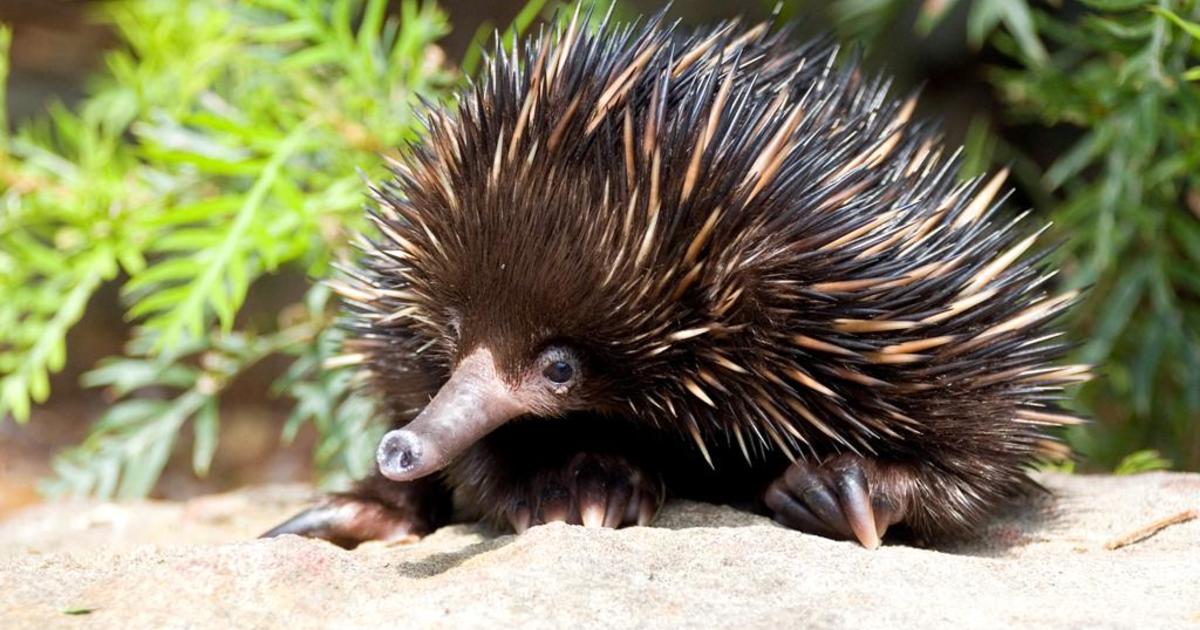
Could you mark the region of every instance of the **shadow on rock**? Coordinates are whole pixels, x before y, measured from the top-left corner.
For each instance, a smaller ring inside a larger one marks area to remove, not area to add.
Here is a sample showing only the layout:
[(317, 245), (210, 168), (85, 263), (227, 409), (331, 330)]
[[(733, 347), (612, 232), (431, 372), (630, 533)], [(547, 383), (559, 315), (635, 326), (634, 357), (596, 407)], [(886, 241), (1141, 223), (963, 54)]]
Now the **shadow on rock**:
[(929, 548), (948, 553), (984, 557), (1004, 557), (1014, 549), (1061, 535), (1061, 518), (1064, 508), (1063, 499), (1052, 491), (1039, 488), (1013, 500), (999, 512), (998, 516), (977, 530), (967, 533), (959, 538), (952, 538), (932, 544), (924, 544), (920, 541), (903, 541), (909, 544)]
[(396, 571), (405, 577), (416, 579), (437, 576), (458, 566), (476, 556), (499, 549), (513, 540), (514, 536), (502, 536), (502, 537), (486, 539), (474, 543), (455, 551), (434, 553), (422, 559), (401, 563), (396, 567)]

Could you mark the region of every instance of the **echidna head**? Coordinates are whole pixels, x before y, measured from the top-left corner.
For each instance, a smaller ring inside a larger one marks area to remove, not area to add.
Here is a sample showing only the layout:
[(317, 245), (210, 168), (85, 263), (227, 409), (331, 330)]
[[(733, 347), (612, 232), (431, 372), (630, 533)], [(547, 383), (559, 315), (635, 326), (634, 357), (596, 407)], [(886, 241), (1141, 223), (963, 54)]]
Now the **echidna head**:
[[(650, 424), (688, 430), (700, 445), (720, 398), (750, 400), (754, 393), (731, 394), (733, 377), (717, 384), (713, 372), (744, 375), (739, 355), (764, 356), (763, 309), (771, 301), (755, 280), (774, 274), (784, 278), (795, 258), (777, 256), (785, 232), (759, 214), (734, 210), (751, 202), (767, 216), (783, 196), (745, 173), (788, 123), (786, 115), (758, 109), (762, 122), (732, 114), (759, 93), (718, 42), (737, 37), (733, 22), (679, 44), (694, 53), (675, 58), (673, 32), (658, 23), (587, 33), (576, 18), (564, 33), (539, 35), (511, 57), (503, 53), (486, 65), (483, 80), (462, 92), (455, 109), (430, 108), (425, 138), (393, 166), (394, 178), (372, 191), (377, 206), (372, 216), (382, 238), (364, 245), (364, 264), (339, 288), (353, 316), (349, 350), (361, 358), (387, 409), (407, 425), (386, 435), (377, 452), (381, 472), (396, 480), (414, 479), (440, 469), (485, 434), (520, 416), (561, 417), (579, 409), (602, 414), (618, 411)], [(792, 49), (759, 75), (795, 78), (804, 49)], [(771, 51), (781, 46), (783, 36), (765, 37), (765, 25), (737, 41)], [(737, 151), (717, 146), (738, 132)], [(441, 386), (427, 405), (427, 392)], [(750, 55), (758, 64), (771, 57)]]
[[(734, 312), (731, 284), (716, 287), (721, 293), (706, 297), (699, 275), (704, 239), (696, 236), (713, 207), (687, 205), (692, 216), (680, 213), (679, 187), (659, 185), (690, 155), (681, 119), (676, 146), (656, 146), (655, 124), (642, 113), (604, 115), (589, 133), (591, 113), (570, 102), (595, 100), (606, 86), (595, 64), (620, 64), (619, 56), (567, 59), (555, 80), (575, 84), (577, 93), (544, 87), (550, 63), (534, 44), (524, 63), (493, 61), (489, 80), (466, 91), (456, 112), (432, 111), (426, 137), (394, 169), (394, 178), (373, 191), (377, 207), (372, 217), (382, 238), (365, 246), (364, 270), (354, 271), (341, 291), (355, 317), (356, 336), (349, 350), (360, 353), (385, 404), (401, 420), (425, 404), (415, 419), (386, 436), (377, 450), (381, 472), (394, 480), (414, 479), (438, 470), (487, 433), (519, 416), (562, 417), (573, 411), (647, 410), (644, 394), (680, 386), (680, 376), (695, 366), (688, 344), (711, 329), (710, 297), (725, 298), (725, 309)], [(637, 135), (638, 156), (625, 156), (626, 130)], [(423, 373), (442, 383), (432, 401), (421, 400), (430, 385)], [(644, 45), (666, 34), (648, 31)], [(741, 273), (726, 265), (729, 281)], [(708, 260), (709, 270), (720, 267), (720, 260)], [(663, 159), (675, 161), (669, 173)]]
[[(419, 165), (413, 172), (458, 171), (452, 201), (441, 187), (398, 177), (403, 196), (381, 191), (385, 208), (377, 217), (387, 241), (373, 246), (370, 316), (361, 344), (376, 338), (389, 344), (371, 354), (375, 376), (386, 375), (403, 365), (446, 377), (434, 397), (409, 424), (386, 435), (377, 452), (381, 472), (394, 480), (413, 479), (442, 468), (473, 443), (502, 424), (520, 416), (560, 417), (577, 410), (607, 411), (626, 406), (657, 379), (668, 380), (668, 371), (646, 355), (657, 349), (658, 359), (680, 358), (663, 338), (696, 317), (667, 299), (679, 285), (654, 286), (661, 276), (648, 253), (639, 264), (628, 244), (615, 240), (603, 217), (615, 214), (591, 174), (598, 172), (573, 160), (564, 160), (556, 175), (507, 173), (489, 183), (486, 172), (472, 173), (468, 164)], [(630, 258), (625, 264), (612, 258), (622, 254)], [(494, 152), (492, 145), (470, 150)]]
[[(446, 378), (435, 396), (409, 424), (387, 435), (377, 451), (381, 472), (395, 480), (413, 479), (439, 469), (488, 432), (519, 416), (560, 417), (578, 409), (602, 412), (643, 406), (633, 401), (678, 377), (665, 363), (687, 361), (686, 341), (705, 332), (695, 278), (663, 266), (660, 256), (682, 256), (664, 230), (645, 231), (649, 190), (632, 199), (612, 189), (610, 159), (599, 150), (550, 153), (545, 164), (529, 166), (521, 154), (517, 166), (494, 174), (491, 161), (478, 158), (509, 148), (508, 138), (489, 138), (471, 128), (476, 122), (467, 111), (433, 124), (432, 149), (417, 149), (414, 163), (378, 192), (380, 209), (375, 218), (385, 238), (369, 247), (368, 275), (360, 286), (360, 338), (378, 389), (391, 396), (403, 385), (397, 370), (426, 372)], [(435, 148), (444, 134), (458, 134), (462, 158)], [(628, 208), (640, 216), (624, 225)], [(451, 183), (449, 190), (438, 181), (445, 174)]]

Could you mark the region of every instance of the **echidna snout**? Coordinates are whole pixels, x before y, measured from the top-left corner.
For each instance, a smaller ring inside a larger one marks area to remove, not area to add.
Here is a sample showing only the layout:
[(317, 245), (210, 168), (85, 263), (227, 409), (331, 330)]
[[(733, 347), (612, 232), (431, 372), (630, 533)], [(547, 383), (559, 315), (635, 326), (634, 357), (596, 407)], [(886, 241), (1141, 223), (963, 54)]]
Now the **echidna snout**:
[(519, 387), (515, 389), (506, 383), (496, 368), (492, 355), (487, 349), (481, 348), (472, 352), (460, 361), (450, 378), (418, 416), (402, 429), (394, 430), (385, 435), (377, 449), (376, 457), (381, 474), (395, 481), (406, 481), (420, 478), (442, 469), (457, 458), (464, 450), (512, 418), (528, 411), (531, 407), (528, 395)]

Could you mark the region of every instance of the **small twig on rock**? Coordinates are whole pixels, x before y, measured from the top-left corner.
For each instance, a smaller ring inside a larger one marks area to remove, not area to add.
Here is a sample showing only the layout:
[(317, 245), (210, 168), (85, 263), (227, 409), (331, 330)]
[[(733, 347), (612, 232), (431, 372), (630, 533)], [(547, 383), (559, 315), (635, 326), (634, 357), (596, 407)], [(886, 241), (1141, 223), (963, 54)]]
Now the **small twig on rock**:
[(1187, 510), (1158, 520), (1106, 543), (1104, 547), (1110, 551), (1140, 542), (1156, 534), (1167, 527), (1187, 522), (1200, 517), (1200, 513), (1196, 510)]

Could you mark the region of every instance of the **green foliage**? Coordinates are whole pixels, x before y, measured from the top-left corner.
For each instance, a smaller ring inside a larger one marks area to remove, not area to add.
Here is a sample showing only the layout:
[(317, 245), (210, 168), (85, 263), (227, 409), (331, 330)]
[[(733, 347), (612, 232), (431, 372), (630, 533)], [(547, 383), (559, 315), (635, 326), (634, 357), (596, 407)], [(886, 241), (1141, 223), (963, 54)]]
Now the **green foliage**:
[(446, 18), (430, 4), (402, 1), (398, 18), (388, 18), (386, 0), (145, 0), (135, 3), (115, 2), (102, 7), (125, 45), (107, 57), (107, 73), (75, 112), (57, 106), (46, 118), (0, 141), (0, 375), (0, 417), (28, 418), (31, 405), (49, 396), (49, 374), (64, 367), (66, 334), (102, 283), (119, 279), (128, 317), (140, 326), (125, 356), (106, 361), (84, 379), (88, 385), (106, 388), (118, 400), (100, 419), (85, 442), (58, 459), (52, 491), (139, 496), (150, 489), (187, 424), (194, 432), (193, 469), (204, 474), (217, 447), (219, 403), (226, 386), (257, 361), (282, 353), (296, 359), (282, 390), (298, 401), (290, 432), (311, 421), (322, 434), (317, 458), (330, 473), (361, 468), (371, 415), (366, 402), (349, 394), (349, 374), (317, 369), (330, 353), (330, 310), (323, 288), (312, 289), (306, 307), (289, 309), (275, 322), (250, 322), (239, 315), (253, 284), (284, 269), (324, 278), (332, 260), (347, 258), (346, 233), (362, 224), (362, 168), (370, 178), (383, 175), (379, 154), (394, 150), (419, 132), (412, 108), (419, 98), (442, 99), (457, 77), (444, 69), (435, 43), (447, 30)]
[[(1077, 359), (1099, 365), (1100, 378), (1081, 389), (1078, 400), (1096, 419), (1096, 425), (1071, 431), (1067, 438), (1093, 462), (1120, 470), (1167, 466), (1167, 462), (1144, 448), (1158, 449), (1186, 468), (1200, 467), (1200, 83), (1200, 6), (1193, 0), (1084, 0), (1084, 11), (1068, 13), (1025, 0), (974, 0), (969, 7), (968, 30), (974, 42), (987, 42), (1016, 62), (1012, 66), (992, 71), (991, 77), (1010, 122), (1074, 131), (1078, 139), (1042, 172), (1024, 182), (1033, 198), (1043, 201), (1065, 246), (1059, 251), (1065, 285), (1088, 288), (1086, 302), (1074, 313), (1071, 335), (1082, 343)], [(958, 1), (924, 2), (918, 24), (932, 25)], [(837, 5), (862, 6), (862, 0), (845, 0)], [(905, 3), (876, 0), (881, 6)], [(972, 145), (988, 144), (973, 136)]]
[(1041, 462), (1036, 466), (1037, 470), (1045, 472), (1051, 472), (1065, 474), (1072, 474), (1076, 472), (1078, 462), (1073, 459), (1065, 459), (1060, 461)]
[[(290, 367), (274, 386), (275, 394), (290, 397), (294, 403), (292, 412), (283, 430), (284, 440), (290, 442), (305, 423), (313, 424), (321, 438), (313, 455), (317, 470), (328, 484), (338, 486), (366, 475), (374, 459), (372, 455), (381, 438), (385, 428), (376, 421), (372, 401), (367, 397), (354, 395), (353, 371), (335, 368), (344, 331), (335, 327), (323, 327), (312, 343), (282, 345), (280, 350), (294, 357)], [(330, 291), (325, 285), (316, 285), (306, 296), (306, 305), (309, 320), (329, 311)]]
[(615, 21), (631, 22), (639, 18), (639, 14), (632, 12), (624, 3), (617, 0), (527, 0), (506, 30), (500, 31), (489, 21), (484, 21), (476, 30), (461, 64), (461, 72), (467, 76), (474, 76), (485, 55), (494, 54), (494, 47), (497, 42), (502, 43), (505, 50), (511, 51), (516, 38), (526, 34), (532, 26), (540, 20), (564, 28), (577, 10), (583, 18), (588, 18), (596, 25), (607, 15), (611, 14)]
[(1151, 449), (1146, 449), (1133, 452), (1123, 458), (1114, 469), (1114, 474), (1121, 475), (1128, 475), (1170, 469), (1172, 462), (1162, 457), (1158, 451)]
[[(1033, 65), (1040, 65), (1046, 61), (1047, 53), (1036, 31), (1032, 9), (1025, 0), (972, 0), (969, 5), (967, 30), (970, 43), (977, 49), (1001, 27), (1018, 43), (1023, 60)], [(879, 41), (912, 4), (912, 0), (839, 0), (832, 5), (836, 22), (843, 37), (867, 45)], [(924, 0), (919, 6), (915, 26), (918, 32), (926, 34), (933, 30), (960, 4), (962, 0)]]
[[(1155, 471), (1167, 470), (1171, 468), (1172, 462), (1162, 457), (1158, 451), (1153, 449), (1145, 449), (1130, 453), (1122, 458), (1113, 469), (1113, 474), (1120, 475), (1129, 475)], [(1037, 468), (1042, 471), (1071, 474), (1077, 471), (1077, 461), (1073, 459), (1066, 459), (1059, 461), (1042, 463)]]
[(1109, 465), (1132, 448), (1154, 447), (1188, 466), (1200, 465), (1200, 271), (1200, 87), (1185, 76), (1200, 50), (1200, 40), (1171, 24), (1169, 6), (1196, 20), (1200, 10), (1183, 2), (1163, 2), (1152, 11), (1140, 10), (1133, 2), (1092, 2), (1092, 6), (1109, 5), (1114, 12), (1094, 12), (1072, 24), (1044, 14), (1038, 20), (1056, 50), (1050, 62), (1038, 68), (995, 72), (995, 82), (1016, 120), (1077, 127), (1080, 139), (1045, 171), (1041, 184), (1060, 200), (1053, 214), (1059, 233), (1068, 238), (1064, 251), (1072, 284), (1092, 287), (1073, 321), (1077, 337), (1084, 342), (1079, 358), (1101, 366), (1102, 379), (1083, 389), (1083, 401), (1102, 425), (1094, 431), (1073, 436), (1082, 451)]
[(473, 75), (482, 59), (482, 55), (487, 42), (498, 37), (499, 41), (507, 43), (512, 41), (514, 35), (524, 32), (541, 14), (545, 8), (548, 0), (529, 0), (507, 30), (502, 34), (497, 33), (490, 22), (485, 22), (478, 27), (472, 39), (473, 44), (469, 49), (462, 62), (462, 71), (468, 76)]

